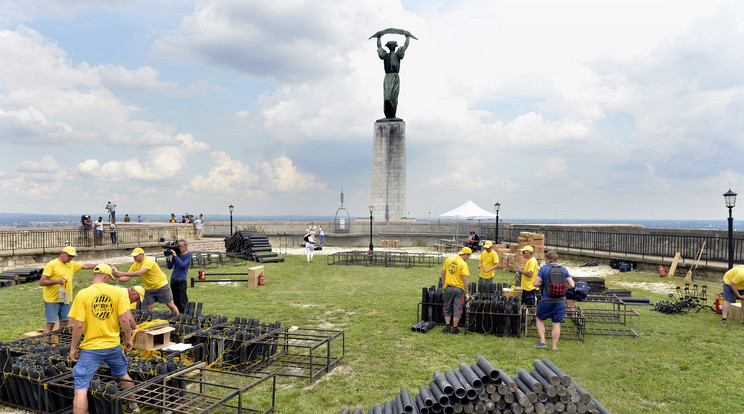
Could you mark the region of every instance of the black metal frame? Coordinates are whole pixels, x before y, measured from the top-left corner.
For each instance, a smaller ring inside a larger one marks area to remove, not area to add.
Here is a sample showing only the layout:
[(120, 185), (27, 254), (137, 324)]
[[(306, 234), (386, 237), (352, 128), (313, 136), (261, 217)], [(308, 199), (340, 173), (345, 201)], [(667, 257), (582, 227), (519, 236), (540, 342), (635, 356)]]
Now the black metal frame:
[(349, 251), (345, 252), (340, 252), (326, 256), (328, 265), (350, 265), (371, 266), (394, 267), (402, 267), (406, 268), (415, 267), (432, 267), (442, 263), (443, 258), (442, 254), (416, 253), (381, 251), (365, 252), (367, 251)]

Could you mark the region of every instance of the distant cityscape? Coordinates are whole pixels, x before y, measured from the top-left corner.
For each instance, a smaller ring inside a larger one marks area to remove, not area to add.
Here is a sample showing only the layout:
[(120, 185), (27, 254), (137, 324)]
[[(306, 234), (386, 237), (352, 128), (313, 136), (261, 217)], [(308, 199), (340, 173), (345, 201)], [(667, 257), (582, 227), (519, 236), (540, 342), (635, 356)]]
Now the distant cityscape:
[[(573, 224), (637, 224), (647, 228), (685, 229), (696, 230), (728, 230), (728, 224), (725, 219), (719, 220), (602, 220), (532, 219), (516, 219), (502, 218), (502, 222), (515, 223), (530, 223)], [(80, 226), (81, 215), (6, 213), (0, 213), (0, 228), (40, 228), (51, 227)], [(294, 215), (272, 216), (258, 216), (234, 215), (233, 220), (237, 222), (242, 221), (306, 221), (325, 222), (334, 221), (334, 216), (306, 216)], [(143, 222), (169, 222), (170, 214), (154, 214), (152, 215), (143, 215)], [(230, 221), (230, 215), (215, 215), (213, 216), (205, 216), (206, 221)], [(744, 231), (744, 220), (734, 221), (734, 231)], [(423, 218), (410, 218), (420, 222), (437, 221), (437, 218)], [(119, 222), (124, 221), (124, 215), (117, 213)], [(350, 220), (363, 220), (365, 217), (350, 217)], [(100, 215), (104, 220), (108, 222), (108, 215)], [(131, 221), (137, 221), (137, 216), (130, 217)], [(482, 225), (487, 223), (491, 220), (481, 220)], [(91, 215), (94, 221), (100, 216)], [(176, 217), (180, 220), (181, 216), (177, 213)]]

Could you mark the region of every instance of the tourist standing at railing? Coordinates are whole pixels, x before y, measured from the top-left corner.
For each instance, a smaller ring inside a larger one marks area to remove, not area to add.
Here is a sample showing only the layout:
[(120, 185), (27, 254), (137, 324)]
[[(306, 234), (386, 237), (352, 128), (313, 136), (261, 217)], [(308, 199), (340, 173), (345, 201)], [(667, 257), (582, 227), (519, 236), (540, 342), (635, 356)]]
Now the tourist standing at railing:
[(128, 214), (125, 214), (124, 222), (127, 223), (131, 221), (130, 216), (129, 218)]
[(118, 241), (117, 234), (117, 230), (116, 219), (112, 217), (111, 222), (109, 228), (110, 226), (110, 234), (112, 245), (116, 245)]
[(202, 222), (200, 217), (198, 217), (194, 220), (194, 224), (196, 236), (197, 240), (200, 240), (202, 237)]
[(323, 226), (321, 224), (319, 227), (319, 240), (320, 246), (324, 246), (324, 241), (325, 231)]
[(77, 256), (76, 249), (71, 246), (64, 247), (58, 258), (47, 263), (44, 268), (39, 284), (43, 289), (43, 294), (45, 305), (46, 324), (44, 328), (44, 333), (51, 331), (59, 318), (60, 326), (66, 326), (69, 321), (68, 313), (70, 309), (70, 302), (73, 297), (73, 276), (82, 269), (91, 269), (95, 268), (96, 264), (79, 264), (72, 259)]
[(87, 247), (91, 247), (92, 241), (92, 232), (93, 226), (90, 215), (83, 215), (81, 219), (82, 228), (85, 236), (85, 240)]
[(103, 234), (104, 230), (103, 219), (99, 215), (99, 219), (95, 222), (95, 229), (96, 245), (103, 245)]

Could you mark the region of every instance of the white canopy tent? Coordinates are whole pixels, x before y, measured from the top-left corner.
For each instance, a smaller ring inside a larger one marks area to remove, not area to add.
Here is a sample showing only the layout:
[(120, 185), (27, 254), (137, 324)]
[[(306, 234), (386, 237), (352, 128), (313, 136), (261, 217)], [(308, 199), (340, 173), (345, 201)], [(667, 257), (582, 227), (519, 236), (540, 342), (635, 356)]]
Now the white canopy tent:
[(459, 220), (479, 220), (483, 219), (488, 220), (488, 219), (495, 220), (496, 214), (483, 209), (468, 199), (468, 201), (456, 208), (447, 212), (440, 214), (440, 218), (457, 220), (458, 222), (456, 226), (456, 234), (452, 237), (456, 237), (459, 233)]
[(453, 210), (440, 214), (440, 218), (447, 219), (463, 220), (484, 219), (491, 219), (495, 220), (497, 214), (482, 209), (470, 200)]

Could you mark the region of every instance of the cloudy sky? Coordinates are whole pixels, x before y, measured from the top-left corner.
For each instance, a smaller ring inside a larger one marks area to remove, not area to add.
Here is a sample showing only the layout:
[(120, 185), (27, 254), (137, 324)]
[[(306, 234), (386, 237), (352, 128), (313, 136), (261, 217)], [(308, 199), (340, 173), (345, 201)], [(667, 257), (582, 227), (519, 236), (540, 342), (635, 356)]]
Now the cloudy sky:
[(225, 214), (230, 203), (240, 215), (334, 215), (342, 189), (352, 217), (368, 214), (373, 123), (382, 116), (383, 68), (370, 35), (387, 27), (405, 28), (415, 35), (402, 63), (398, 115), (407, 122), (407, 209), (413, 217), (434, 217), (470, 199), (488, 210), (499, 200), (503, 218), (664, 219), (724, 219), (727, 215), (722, 195), (728, 188), (744, 193), (744, 3), (724, 0), (614, 1), (386, 0), (364, 1), (289, 0), (273, 1), (235, 0), (190, 1), (0, 0), (0, 212), (99, 214), (108, 199), (119, 205), (118, 212), (162, 214), (182, 211)]

